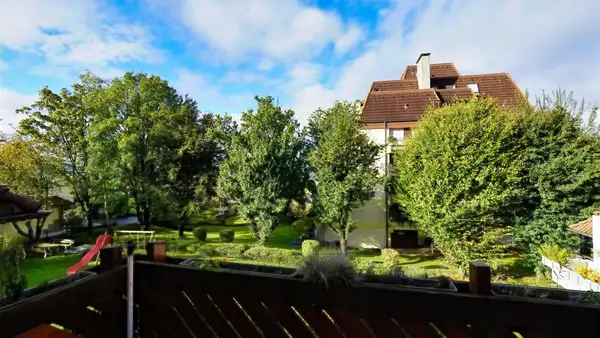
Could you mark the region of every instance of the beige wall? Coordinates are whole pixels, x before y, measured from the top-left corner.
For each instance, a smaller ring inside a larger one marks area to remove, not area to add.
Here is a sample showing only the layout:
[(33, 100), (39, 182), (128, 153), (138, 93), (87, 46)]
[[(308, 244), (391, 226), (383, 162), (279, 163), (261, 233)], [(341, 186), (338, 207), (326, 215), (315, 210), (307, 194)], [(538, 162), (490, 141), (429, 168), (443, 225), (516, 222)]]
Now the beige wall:
[[(49, 229), (49, 231), (56, 231), (60, 230), (60, 226), (53, 225), (54, 221), (58, 219), (58, 210), (53, 209), (51, 214), (48, 217), (44, 225), (43, 229)], [(6, 223), (4, 224), (0, 224), (0, 235), (16, 235), (18, 234), (14, 227), (11, 223)], [(17, 223), (24, 232), (28, 232), (24, 221), (22, 221)], [(35, 226), (35, 220), (31, 221), (32, 226)]]
[[(353, 219), (356, 223), (356, 229), (349, 235), (347, 245), (354, 248), (385, 248), (387, 237), (385, 226), (385, 203), (383, 187), (379, 187), (375, 197), (353, 213)], [(323, 232), (323, 236), (318, 240), (333, 241), (338, 241), (339, 237), (328, 227)]]

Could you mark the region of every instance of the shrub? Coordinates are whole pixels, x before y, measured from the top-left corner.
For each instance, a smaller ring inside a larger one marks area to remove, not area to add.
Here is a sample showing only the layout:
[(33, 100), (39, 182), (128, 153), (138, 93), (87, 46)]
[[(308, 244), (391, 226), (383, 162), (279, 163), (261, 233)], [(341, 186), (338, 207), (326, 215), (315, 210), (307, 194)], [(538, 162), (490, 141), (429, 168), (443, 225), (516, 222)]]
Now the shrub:
[(381, 255), (383, 262), (384, 268), (387, 270), (391, 269), (394, 266), (400, 265), (401, 258), (400, 254), (397, 250), (393, 249), (382, 249), (381, 251)]
[(301, 234), (314, 230), (314, 218), (304, 217), (299, 219), (298, 219), (292, 223), (292, 228), (297, 232)]
[[(205, 257), (208, 256), (215, 256), (219, 255), (215, 247), (206, 245), (203, 246), (195, 248), (195, 252), (197, 255)], [(194, 248), (190, 246), (190, 250), (193, 250)]]
[(223, 242), (233, 242), (235, 234), (233, 230), (231, 229), (224, 229), (219, 232), (219, 234), (220, 240)]
[(304, 240), (302, 243), (302, 254), (305, 258), (311, 255), (318, 254), (318, 252), (320, 248), (320, 244), (318, 241), (314, 240)]
[(358, 274), (362, 274), (373, 273), (374, 269), (373, 263), (370, 261), (358, 258), (354, 258), (351, 262), (354, 271)]
[(21, 266), (23, 259), (23, 240), (17, 236), (0, 236), (0, 298), (5, 297), (9, 303), (18, 300), (21, 296), (23, 291), (27, 285), (27, 281), (26, 277), (21, 270)]
[(221, 244), (210, 245), (210, 244), (199, 247), (196, 253), (203, 256), (218, 256), (222, 258), (232, 258), (239, 259), (244, 258), (244, 254), (249, 248), (249, 246), (245, 244), (231, 243), (225, 243)]
[(348, 285), (352, 285), (355, 281), (355, 273), (352, 264), (346, 255), (342, 252), (338, 252), (330, 255), (310, 255), (305, 258), (302, 266), (298, 269), (298, 273), (304, 277), (305, 279), (314, 283), (322, 285), (326, 288), (333, 284)]
[(193, 235), (196, 240), (203, 242), (206, 240), (207, 236), (207, 229), (198, 227), (193, 229)]
[(572, 256), (571, 251), (567, 248), (561, 247), (558, 245), (542, 244), (539, 249), (539, 253), (543, 256), (558, 263), (559, 265), (563, 266), (567, 265)]
[(405, 276), (412, 278), (429, 278), (429, 276), (428, 272), (424, 268), (418, 267), (405, 267), (402, 272)]
[(576, 272), (582, 276), (582, 277), (595, 283), (600, 283), (600, 272), (597, 271), (593, 269), (583, 265), (578, 265), (575, 269)]
[(257, 261), (274, 264), (280, 265), (291, 266), (296, 266), (300, 264), (302, 260), (302, 257), (300, 253), (296, 251), (285, 249), (275, 248), (271, 248), (258, 246), (248, 249), (244, 254), (244, 258)]

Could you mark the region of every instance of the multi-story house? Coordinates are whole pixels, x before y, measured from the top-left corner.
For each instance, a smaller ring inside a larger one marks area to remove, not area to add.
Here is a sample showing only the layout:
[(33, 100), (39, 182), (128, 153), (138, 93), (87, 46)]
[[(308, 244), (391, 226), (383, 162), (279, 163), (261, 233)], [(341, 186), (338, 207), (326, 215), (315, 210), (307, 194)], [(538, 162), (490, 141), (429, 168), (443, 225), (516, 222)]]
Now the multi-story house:
[[(378, 143), (386, 146), (380, 157), (378, 165), (380, 172), (384, 173), (393, 161), (389, 139), (393, 137), (400, 146), (404, 139), (409, 137), (428, 107), (437, 107), (458, 99), (467, 99), (473, 97), (492, 97), (501, 105), (514, 106), (527, 101), (526, 97), (508, 73), (491, 73), (467, 75), (461, 74), (455, 63), (430, 63), (430, 53), (424, 53), (419, 56), (415, 65), (408, 65), (399, 79), (373, 81), (363, 103), (362, 119), (364, 123), (363, 130)], [(357, 228), (348, 239), (348, 245), (356, 247), (388, 247), (389, 220), (396, 206), (387, 204), (388, 197), (382, 186), (377, 193), (375, 198), (354, 213), (353, 217), (357, 224)], [(335, 236), (328, 231), (323, 237), (328, 240), (335, 240)], [(422, 245), (427, 241), (420, 235), (417, 242)], [(416, 236), (413, 231), (413, 241)]]
[[(423, 53), (418, 57), (416, 65), (408, 65), (399, 80), (389, 80), (373, 81), (363, 105), (362, 119), (364, 123), (363, 129), (375, 140), (382, 145), (391, 137), (401, 144), (403, 139), (410, 136), (412, 130), (417, 124), (419, 119), (425, 112), (427, 107), (432, 106), (436, 107), (457, 99), (467, 99), (473, 97), (490, 97), (496, 99), (500, 105), (514, 106), (527, 99), (524, 94), (508, 73), (491, 73), (467, 75), (461, 74), (454, 63), (430, 63), (430, 53)], [(385, 156), (380, 157), (380, 167), (383, 172), (391, 160), (391, 148), (387, 148)]]

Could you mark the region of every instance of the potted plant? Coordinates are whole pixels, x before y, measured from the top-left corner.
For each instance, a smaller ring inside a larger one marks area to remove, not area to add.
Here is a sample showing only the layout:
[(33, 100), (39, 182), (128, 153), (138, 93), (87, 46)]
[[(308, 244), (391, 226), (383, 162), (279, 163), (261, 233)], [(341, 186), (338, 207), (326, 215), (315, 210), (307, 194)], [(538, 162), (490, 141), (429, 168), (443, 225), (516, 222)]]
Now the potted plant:
[(580, 291), (563, 289), (543, 288), (503, 284), (492, 284), (492, 294), (496, 296), (505, 297), (522, 297), (572, 302), (576, 303), (595, 304), (600, 304), (600, 293), (591, 291)]
[(222, 269), (254, 272), (287, 275), (291, 276), (296, 273), (296, 269), (292, 268), (275, 266), (270, 266), (250, 264), (238, 263), (221, 261), (221, 260), (197, 258), (192, 258), (179, 263), (183, 266), (193, 267), (203, 269)]
[(370, 265), (365, 274), (359, 274), (359, 278), (363, 283), (379, 285), (388, 285), (406, 287), (431, 289), (438, 291), (444, 291), (457, 292), (457, 288), (449, 278), (442, 276), (435, 278), (412, 278), (405, 275), (400, 266), (395, 265), (383, 274), (376, 274), (372, 265)]

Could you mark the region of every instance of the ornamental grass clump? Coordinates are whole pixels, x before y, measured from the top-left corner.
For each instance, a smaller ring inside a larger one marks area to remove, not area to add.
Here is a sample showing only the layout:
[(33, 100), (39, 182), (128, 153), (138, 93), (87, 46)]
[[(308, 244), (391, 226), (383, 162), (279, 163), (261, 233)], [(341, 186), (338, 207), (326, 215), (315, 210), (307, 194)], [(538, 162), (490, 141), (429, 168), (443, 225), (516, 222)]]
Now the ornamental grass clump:
[(335, 252), (330, 254), (314, 255), (310, 255), (304, 259), (303, 265), (298, 270), (298, 274), (304, 277), (304, 279), (313, 283), (324, 286), (327, 290), (331, 285), (342, 285), (346, 286), (355, 284), (356, 276), (352, 265), (346, 255), (341, 252)]

